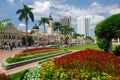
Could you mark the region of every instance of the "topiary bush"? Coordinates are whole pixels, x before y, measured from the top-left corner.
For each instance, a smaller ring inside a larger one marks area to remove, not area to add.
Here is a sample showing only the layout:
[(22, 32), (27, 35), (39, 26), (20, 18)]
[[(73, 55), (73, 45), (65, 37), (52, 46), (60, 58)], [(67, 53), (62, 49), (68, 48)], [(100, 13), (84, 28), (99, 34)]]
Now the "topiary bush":
[(119, 56), (120, 56), (120, 45), (116, 47), (114, 53), (115, 54)]

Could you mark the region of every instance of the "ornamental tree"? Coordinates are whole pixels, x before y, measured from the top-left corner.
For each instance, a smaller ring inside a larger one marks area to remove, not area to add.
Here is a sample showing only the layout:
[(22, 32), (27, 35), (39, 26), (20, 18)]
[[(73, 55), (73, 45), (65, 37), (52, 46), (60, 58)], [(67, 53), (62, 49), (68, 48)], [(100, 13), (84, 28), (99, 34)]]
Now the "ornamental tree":
[(100, 48), (104, 49), (104, 51), (108, 52), (112, 52), (112, 40), (113, 38), (117, 38), (120, 37), (118, 34), (120, 33), (120, 14), (117, 14), (113, 15), (103, 20), (96, 25), (95, 30), (95, 35), (97, 38), (98, 43), (97, 41), (97, 43)]
[(7, 27), (4, 25), (6, 23), (11, 20), (9, 18), (5, 18), (7, 19), (0, 20), (0, 34), (3, 34), (4, 30), (6, 30)]

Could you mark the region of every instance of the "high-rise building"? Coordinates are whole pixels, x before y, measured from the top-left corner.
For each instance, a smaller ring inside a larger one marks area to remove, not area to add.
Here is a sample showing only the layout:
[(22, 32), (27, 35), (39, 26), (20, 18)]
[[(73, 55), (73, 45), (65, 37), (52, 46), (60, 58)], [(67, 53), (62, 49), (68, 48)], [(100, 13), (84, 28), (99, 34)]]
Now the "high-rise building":
[(90, 22), (91, 16), (80, 16), (79, 18), (78, 16), (77, 23), (77, 33), (82, 34), (84, 34), (86, 36), (90, 36)]
[(71, 26), (71, 16), (65, 16), (60, 18), (60, 22), (62, 25), (66, 25)]

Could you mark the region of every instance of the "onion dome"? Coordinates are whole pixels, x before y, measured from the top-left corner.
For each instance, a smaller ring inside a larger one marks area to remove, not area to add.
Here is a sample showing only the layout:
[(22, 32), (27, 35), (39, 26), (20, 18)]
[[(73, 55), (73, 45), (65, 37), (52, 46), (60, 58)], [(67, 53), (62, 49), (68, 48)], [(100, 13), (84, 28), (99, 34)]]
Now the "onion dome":
[(35, 24), (33, 27), (33, 29), (39, 29), (38, 25)]

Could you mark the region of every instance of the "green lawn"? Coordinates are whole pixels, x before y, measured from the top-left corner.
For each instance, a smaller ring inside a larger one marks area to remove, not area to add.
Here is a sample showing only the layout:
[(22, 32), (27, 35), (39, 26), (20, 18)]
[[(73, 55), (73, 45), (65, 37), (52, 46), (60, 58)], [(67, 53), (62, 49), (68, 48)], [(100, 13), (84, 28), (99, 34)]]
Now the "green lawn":
[[(84, 50), (88, 48), (91, 49), (100, 50), (104, 51), (103, 50), (99, 48), (97, 44), (93, 44), (91, 45), (87, 45), (75, 46), (68, 47), (60, 48), (60, 49), (73, 50)], [(114, 50), (117, 45), (112, 45), (112, 50)]]

